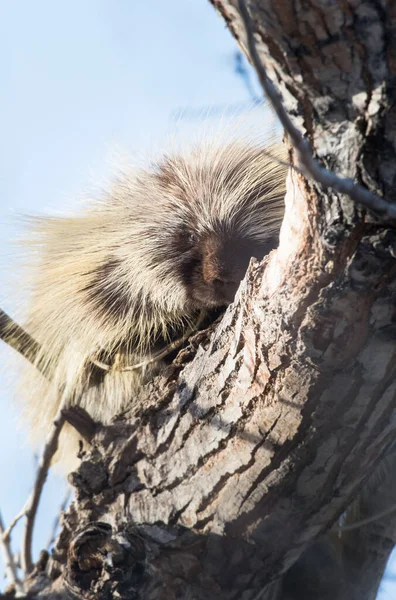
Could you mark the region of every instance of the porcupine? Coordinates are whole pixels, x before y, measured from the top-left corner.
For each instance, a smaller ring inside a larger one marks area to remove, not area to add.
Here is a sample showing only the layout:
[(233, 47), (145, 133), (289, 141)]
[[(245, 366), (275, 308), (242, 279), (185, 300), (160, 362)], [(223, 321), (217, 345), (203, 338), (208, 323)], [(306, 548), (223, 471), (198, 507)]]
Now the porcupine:
[[(159, 370), (160, 362), (152, 359), (172, 340), (181, 336), (194, 327), (200, 316), (215, 307), (227, 306), (233, 299), (251, 257), (262, 258), (276, 246), (283, 213), (286, 171), (283, 147), (277, 144), (264, 148), (249, 143), (233, 142), (219, 146), (215, 143), (193, 148), (190, 152), (165, 157), (152, 167), (121, 175), (99, 201), (93, 202), (76, 216), (35, 219), (32, 228), (32, 245), (38, 257), (31, 271), (31, 299), (25, 328), (42, 348), (35, 359), (44, 376), (28, 367), (22, 384), (26, 392), (27, 416), (35, 436), (43, 440), (64, 397), (82, 406), (95, 419), (107, 423), (132, 400), (134, 390)], [(73, 466), (78, 449), (77, 433), (67, 426), (61, 437), (59, 456), (65, 467)]]

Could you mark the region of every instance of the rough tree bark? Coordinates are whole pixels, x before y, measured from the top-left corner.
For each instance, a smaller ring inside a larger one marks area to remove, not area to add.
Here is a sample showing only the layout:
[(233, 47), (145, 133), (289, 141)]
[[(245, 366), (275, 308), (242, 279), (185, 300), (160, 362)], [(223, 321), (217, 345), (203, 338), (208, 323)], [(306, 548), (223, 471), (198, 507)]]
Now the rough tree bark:
[[(333, 574), (314, 562), (314, 556), (328, 539), (322, 537), (352, 502), (379, 460), (387, 474), (396, 458), (383, 458), (393, 437), (396, 381), (395, 309), (396, 235), (393, 225), (368, 214), (345, 197), (319, 187), (292, 170), (287, 181), (286, 212), (278, 248), (262, 264), (252, 263), (237, 298), (211, 336), (200, 334), (165, 373), (131, 400), (131, 411), (106, 428), (98, 427), (91, 447), (73, 478), (77, 498), (65, 517), (53, 559), (33, 572), (31, 593), (34, 597), (87, 598), (186, 599), (375, 598), (379, 580), (395, 539), (396, 517), (391, 515), (351, 534), (356, 543), (342, 550), (342, 586), (331, 589)], [(337, 173), (354, 178), (390, 201), (395, 201), (396, 127), (396, 7), (387, 0), (249, 0), (259, 54), (291, 117), (311, 141), (318, 158)], [(211, 0), (246, 53), (245, 32), (236, 0)], [(385, 507), (384, 498), (396, 497), (389, 479), (379, 474), (374, 485), (377, 491), (362, 503), (363, 517)], [(318, 588), (300, 594), (307, 580)]]

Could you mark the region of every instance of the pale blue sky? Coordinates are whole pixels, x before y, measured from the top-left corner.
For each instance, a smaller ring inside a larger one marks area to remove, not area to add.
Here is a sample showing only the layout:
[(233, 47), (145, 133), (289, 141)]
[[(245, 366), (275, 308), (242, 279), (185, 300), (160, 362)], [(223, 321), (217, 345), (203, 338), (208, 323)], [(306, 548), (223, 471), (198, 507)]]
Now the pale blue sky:
[[(18, 233), (17, 214), (65, 212), (85, 190), (90, 190), (111, 171), (109, 164), (118, 148), (133, 155), (160, 145), (171, 135), (190, 137), (203, 126), (203, 121), (195, 115), (208, 112), (207, 121), (215, 123), (223, 107), (248, 106), (251, 98), (241, 79), (235, 74), (233, 58), (237, 45), (207, 0), (114, 0), (70, 0), (63, 2), (48, 0), (10, 0), (0, 5), (0, 68), (3, 92), (0, 99), (0, 305), (14, 315), (16, 310), (15, 301), (10, 295), (8, 283), (13, 277), (13, 245)], [(33, 474), (33, 455), (25, 442), (26, 432), (17, 425), (16, 411), (11, 409), (12, 387), (3, 376), (0, 391), (0, 462), (1, 472), (0, 507), (7, 523), (21, 507), (29, 492)], [(52, 475), (46, 488), (36, 529), (35, 548), (39, 549), (46, 543), (51, 522), (63, 493), (63, 479)], [(393, 583), (383, 585), (381, 600), (392, 598)], [(10, 350), (0, 343), (0, 362), (8, 360)], [(18, 547), (20, 527), (14, 535), (14, 548)], [(174, 118), (181, 110), (185, 110), (185, 119)]]

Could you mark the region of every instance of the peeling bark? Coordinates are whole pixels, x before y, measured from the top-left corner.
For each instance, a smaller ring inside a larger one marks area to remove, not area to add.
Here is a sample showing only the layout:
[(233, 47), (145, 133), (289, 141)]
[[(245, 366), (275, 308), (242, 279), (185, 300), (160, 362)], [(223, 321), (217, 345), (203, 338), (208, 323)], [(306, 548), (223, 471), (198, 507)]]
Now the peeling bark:
[[(44, 569), (33, 574), (31, 592), (41, 599), (56, 587), (64, 598), (239, 599), (357, 598), (374, 599), (379, 580), (395, 539), (396, 517), (392, 515), (343, 537), (340, 553), (326, 534), (363, 488), (371, 491), (359, 500), (360, 517), (373, 514), (396, 500), (395, 486), (388, 476), (396, 459), (386, 451), (394, 438), (396, 375), (395, 314), (396, 230), (330, 190), (324, 191), (291, 170), (287, 181), (286, 210), (278, 248), (260, 264), (253, 261), (235, 301), (211, 336), (200, 334), (178, 357), (173, 365), (131, 401), (131, 410), (108, 427), (96, 427), (91, 451), (84, 455), (79, 471), (71, 476), (77, 498), (66, 515), (53, 558)], [(395, 133), (395, 8), (390, 2), (347, 0), (316, 2), (252, 0), (248, 3), (257, 31), (257, 46), (268, 74), (281, 92), (286, 109), (312, 142), (316, 154), (327, 168), (358, 180), (390, 201), (394, 200), (396, 138)], [(246, 48), (244, 31), (235, 0), (212, 0), (242, 47)]]

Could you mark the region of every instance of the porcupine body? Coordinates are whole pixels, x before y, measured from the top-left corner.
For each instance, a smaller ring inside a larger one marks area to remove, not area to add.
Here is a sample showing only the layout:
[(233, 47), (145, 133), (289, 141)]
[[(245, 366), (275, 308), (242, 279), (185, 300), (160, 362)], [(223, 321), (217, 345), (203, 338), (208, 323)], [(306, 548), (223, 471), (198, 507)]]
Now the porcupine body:
[[(130, 369), (133, 365), (143, 362), (195, 324), (201, 312), (230, 304), (252, 256), (260, 259), (277, 246), (279, 229), (282, 218), (286, 170), (281, 145), (273, 145), (264, 150), (249, 144), (231, 143), (222, 146), (206, 144), (182, 155), (168, 156), (149, 170), (141, 170), (122, 175), (100, 200), (92, 203), (77, 215), (67, 218), (41, 218), (34, 221), (31, 238), (37, 259), (31, 271), (31, 298), (26, 328), (42, 349), (36, 358), (44, 377), (28, 365), (23, 383), (26, 394), (27, 415), (36, 438), (42, 440), (49, 429), (63, 397), (81, 405), (93, 418), (106, 423), (132, 401), (134, 390), (157, 370), (159, 365), (154, 362), (146, 368)], [(60, 458), (66, 469), (72, 467), (78, 450), (77, 435), (69, 426), (61, 435)]]

